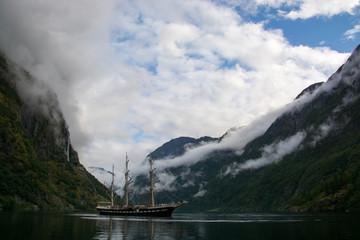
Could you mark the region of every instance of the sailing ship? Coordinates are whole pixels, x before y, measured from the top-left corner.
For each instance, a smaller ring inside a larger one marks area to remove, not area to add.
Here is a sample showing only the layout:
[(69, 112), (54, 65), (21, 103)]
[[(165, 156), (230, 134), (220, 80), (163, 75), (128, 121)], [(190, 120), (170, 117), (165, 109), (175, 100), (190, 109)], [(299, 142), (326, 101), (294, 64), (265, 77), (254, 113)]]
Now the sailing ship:
[(171, 217), (173, 211), (177, 208), (187, 203), (187, 201), (179, 202), (176, 203), (174, 202), (167, 204), (155, 204), (155, 194), (154, 186), (155, 180), (155, 175), (154, 171), (156, 170), (153, 166), (154, 159), (150, 155), (149, 159), (150, 167), (149, 173), (150, 199), (150, 203), (143, 205), (133, 205), (129, 204), (129, 186), (132, 181), (129, 175), (130, 169), (129, 171), (128, 167), (129, 159), (126, 153), (126, 160), (125, 183), (125, 188), (124, 186), (125, 194), (125, 204), (122, 206), (114, 205), (114, 167), (113, 165), (112, 180), (110, 191), (111, 191), (110, 202), (100, 202), (97, 207), (97, 209), (101, 215), (108, 215), (131, 216), (137, 216), (160, 217)]

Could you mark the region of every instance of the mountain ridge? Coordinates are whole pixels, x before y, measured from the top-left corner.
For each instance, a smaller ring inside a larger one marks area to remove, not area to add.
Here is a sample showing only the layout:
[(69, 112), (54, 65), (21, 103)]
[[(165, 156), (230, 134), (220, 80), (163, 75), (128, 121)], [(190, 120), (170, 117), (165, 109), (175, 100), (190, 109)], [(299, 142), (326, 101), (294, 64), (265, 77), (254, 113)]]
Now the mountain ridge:
[[(316, 83), (303, 90), (287, 108), (270, 126), (264, 133), (246, 144), (240, 151), (231, 150), (227, 151), (219, 150), (214, 151), (204, 159), (192, 165), (169, 168), (159, 173), (167, 175), (170, 180), (163, 193), (189, 200), (190, 204), (183, 210), (245, 211), (340, 211), (360, 209), (360, 179), (359, 175), (360, 153), (360, 108), (360, 44), (344, 64), (324, 83)], [(143, 181), (140, 177), (134, 185), (144, 186)], [(158, 200), (169, 200), (165, 197)], [(328, 187), (334, 184), (338, 187)], [(231, 176), (230, 172), (237, 172)], [(229, 174), (224, 177), (224, 173)]]
[(175, 157), (183, 155), (186, 151), (186, 149), (191, 148), (198, 147), (199, 145), (211, 142), (219, 141), (219, 138), (213, 138), (208, 136), (204, 136), (196, 139), (191, 137), (180, 137), (173, 139), (168, 142), (165, 143), (150, 154), (155, 159), (160, 159), (171, 156), (171, 157)]

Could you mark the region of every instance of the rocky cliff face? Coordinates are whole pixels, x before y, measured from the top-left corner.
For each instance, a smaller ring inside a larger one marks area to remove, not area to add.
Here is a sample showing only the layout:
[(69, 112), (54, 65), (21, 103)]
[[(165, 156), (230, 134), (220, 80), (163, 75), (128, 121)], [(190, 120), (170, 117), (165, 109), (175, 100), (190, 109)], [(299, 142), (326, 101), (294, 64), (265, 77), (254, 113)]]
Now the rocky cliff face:
[(0, 143), (0, 209), (27, 208), (36, 208), (55, 209), (94, 208), (97, 201), (105, 196), (105, 190), (99, 182), (90, 174), (84, 168), (79, 161), (78, 155), (71, 145), (69, 132), (65, 121), (62, 115), (56, 96), (49, 88), (43, 88), (43, 95), (30, 95), (25, 86), (31, 86), (36, 80), (25, 71), (8, 60), (1, 53), (0, 56)]
[[(62, 115), (56, 95), (48, 89), (46, 96), (46, 99), (37, 99), (37, 102), (44, 101), (42, 108), (37, 108), (37, 106), (24, 102), (21, 109), (21, 120), (30, 137), (33, 139), (35, 149), (36, 149), (39, 160), (44, 161), (48, 160), (50, 152), (54, 150), (54, 147), (58, 148), (58, 151), (62, 151), (66, 160), (74, 165), (81, 167), (77, 153), (74, 150), (71, 144), (70, 135), (67, 125)], [(34, 81), (29, 75), (25, 81)]]

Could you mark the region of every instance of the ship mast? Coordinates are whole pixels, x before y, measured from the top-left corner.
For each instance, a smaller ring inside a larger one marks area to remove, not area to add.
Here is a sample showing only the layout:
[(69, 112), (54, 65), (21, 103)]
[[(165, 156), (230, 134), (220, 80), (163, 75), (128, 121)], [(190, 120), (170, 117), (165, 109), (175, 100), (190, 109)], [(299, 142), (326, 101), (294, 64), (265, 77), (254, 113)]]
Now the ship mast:
[(150, 154), (149, 158), (150, 168), (149, 172), (150, 184), (150, 192), (151, 202), (151, 206), (153, 207), (155, 206), (154, 191), (155, 193), (154, 188), (154, 182), (155, 184), (154, 177), (155, 176), (154, 172), (156, 169), (155, 167), (153, 170), (153, 164), (154, 160)]
[(129, 204), (129, 184), (132, 183), (131, 177), (129, 175), (130, 170), (128, 169), (128, 165), (129, 161), (127, 153), (126, 154), (126, 163), (125, 180), (125, 206), (128, 206)]
[(114, 165), (113, 163), (112, 170), (112, 176), (111, 191), (111, 207), (115, 206), (114, 205)]

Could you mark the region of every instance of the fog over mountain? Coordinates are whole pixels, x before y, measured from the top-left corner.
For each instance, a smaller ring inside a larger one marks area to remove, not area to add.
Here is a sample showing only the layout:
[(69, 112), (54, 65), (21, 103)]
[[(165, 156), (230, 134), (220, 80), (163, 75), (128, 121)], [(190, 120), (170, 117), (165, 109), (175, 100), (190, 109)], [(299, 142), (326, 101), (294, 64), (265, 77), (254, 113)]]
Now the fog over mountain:
[[(200, 146), (188, 149), (182, 156), (166, 159), (161, 159), (156, 166), (162, 170), (168, 167), (175, 167), (185, 165), (193, 165), (207, 157), (207, 155), (215, 151), (222, 150), (231, 150), (241, 152), (244, 146), (255, 138), (263, 134), (280, 115), (287, 113), (301, 110), (307, 104), (319, 95), (334, 92), (341, 81), (350, 86), (356, 81), (356, 77), (360, 71), (358, 64), (360, 56), (354, 54), (351, 61), (347, 61), (339, 70), (330, 77), (328, 81), (322, 84), (312, 91), (306, 91), (292, 102), (285, 106), (267, 114), (254, 121), (249, 125), (238, 129), (234, 129), (219, 142), (204, 143)], [(306, 132), (300, 132), (278, 143), (264, 147), (264, 158), (266, 158), (269, 164), (278, 161), (285, 155), (290, 153), (298, 147), (301, 142), (306, 136)], [(265, 165), (267, 165), (263, 158), (255, 160), (249, 160), (249, 163), (243, 165), (239, 168), (256, 168)], [(320, 132), (317, 139), (321, 138), (331, 130), (331, 124), (330, 119), (318, 128)], [(343, 100), (343, 104), (338, 107), (343, 107), (348, 103), (354, 101), (354, 96), (348, 95)], [(335, 108), (334, 112), (338, 111)]]
[[(345, 142), (357, 142), (358, 130), (357, 116), (360, 87), (360, 45), (354, 51), (350, 58), (325, 82), (310, 86), (303, 91), (290, 103), (284, 107), (260, 118), (250, 125), (239, 128), (232, 128), (222, 137), (210, 142), (203, 142), (197, 145), (188, 144), (184, 141), (176, 145), (176, 139), (169, 142), (173, 142), (173, 150), (165, 144), (156, 150), (164, 153), (161, 158), (157, 158), (155, 162), (160, 182), (156, 184), (157, 189), (190, 199), (200, 206), (201, 200), (206, 201), (208, 207), (214, 206), (219, 196), (212, 192), (225, 191), (231, 198), (236, 198), (237, 194), (245, 196), (243, 192), (251, 192), (257, 199), (256, 189), (261, 188), (254, 179), (257, 175), (264, 176), (260, 179), (266, 182), (266, 177), (271, 182), (273, 177), (268, 174), (273, 168), (282, 173), (276, 176), (286, 184), (291, 185), (292, 190), (287, 190), (279, 195), (284, 197), (283, 201), (275, 200), (275, 196), (270, 197), (263, 201), (272, 202), (269, 206), (253, 203), (260, 208), (269, 209), (286, 207), (285, 199), (289, 200), (308, 187), (316, 185), (316, 181), (301, 183), (304, 179), (301, 175), (313, 174), (323, 181), (331, 179), (335, 171), (357, 171), (358, 161), (356, 153), (343, 153), (339, 145), (345, 144), (346, 151), (357, 152), (357, 147)], [(137, 177), (134, 187), (138, 194), (146, 194), (146, 171), (143, 176)], [(187, 146), (186, 151), (178, 157), (173, 155), (174, 150), (182, 146)], [(232, 192), (230, 185), (236, 185), (240, 192)], [(222, 205), (236, 206), (236, 201), (231, 201), (234, 205), (225, 201)], [(244, 209), (253, 209), (248, 205), (243, 205)], [(269, 187), (279, 188), (281, 185), (276, 184)], [(305, 165), (301, 167), (294, 167), (300, 163)], [(318, 170), (320, 163), (323, 169)], [(242, 198), (239, 202), (248, 201)], [(166, 151), (169, 157), (164, 157)], [(249, 186), (255, 184), (254, 189)], [(294, 186), (300, 188), (295, 191)], [(306, 157), (309, 152), (313, 154)], [(284, 169), (290, 170), (288, 174)], [(346, 197), (351, 198), (352, 194)]]
[[(79, 153), (81, 162), (86, 166), (99, 166), (110, 169), (113, 163), (123, 164), (125, 151), (132, 157), (133, 169), (140, 169), (147, 154), (165, 142), (178, 136), (190, 136), (197, 138), (207, 135), (219, 137), (231, 126), (248, 126), (261, 117), (274, 119), (271, 112), (281, 108), (305, 87), (316, 82), (324, 81), (350, 54), (323, 44), (294, 43), (282, 28), (270, 24), (272, 18), (265, 13), (268, 22), (258, 19), (254, 21), (247, 19), (265, 7), (278, 13), (278, 19), (286, 21), (347, 14), (352, 18), (359, 4), (351, 0), (343, 1), (328, 1), (325, 8), (317, 1), (252, 1), (150, 1), (96, 1), (78, 0), (67, 2), (51, 0), (23, 1), (3, 0), (0, 4), (0, 48), (13, 61), (23, 67), (37, 79), (36, 85), (24, 86), (30, 96), (45, 96), (48, 87), (57, 94), (60, 107), (69, 126), (73, 145)], [(264, 119), (265, 125), (253, 130), (244, 130), (244, 143), (263, 131), (272, 120)], [(348, 31), (347, 37), (356, 37), (356, 26), (347, 26), (340, 35)], [(190, 154), (202, 156), (212, 147), (206, 146)], [(230, 139), (215, 147), (224, 148), (234, 148)], [(311, 9), (318, 9), (309, 15)], [(243, 142), (236, 147), (241, 149)]]

